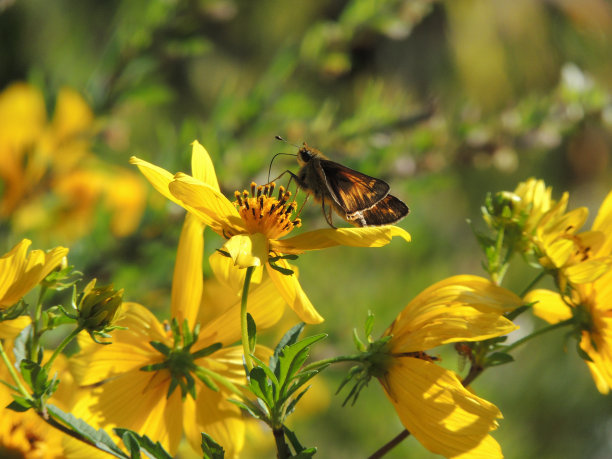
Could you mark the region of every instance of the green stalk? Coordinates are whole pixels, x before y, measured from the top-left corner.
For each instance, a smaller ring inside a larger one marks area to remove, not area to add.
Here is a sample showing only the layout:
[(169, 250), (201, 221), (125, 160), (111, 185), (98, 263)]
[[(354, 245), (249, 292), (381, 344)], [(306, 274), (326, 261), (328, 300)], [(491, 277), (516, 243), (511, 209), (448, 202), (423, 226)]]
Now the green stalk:
[(247, 303), (249, 287), (252, 275), (255, 267), (247, 267), (244, 283), (241, 301), (241, 329), (243, 352), (247, 371), (250, 372), (253, 367), (252, 359), (250, 355), (255, 349), (250, 349), (248, 336), (247, 319)]
[(543, 278), (546, 274), (546, 270), (545, 272), (544, 270), (539, 273), (525, 289), (521, 292), (519, 296), (522, 298)]
[(44, 370), (49, 371), (53, 362), (56, 358), (69, 343), (71, 341), (84, 329), (80, 326), (76, 328), (67, 336), (64, 339), (55, 350), (48, 362), (44, 366)]
[(305, 366), (300, 370), (303, 372), (317, 369), (320, 367), (330, 364), (351, 361), (358, 362), (363, 360), (363, 354), (355, 354), (357, 355), (346, 356), (342, 356), (334, 357), (317, 361)]
[(37, 302), (35, 309), (34, 316), (32, 322), (32, 345), (29, 351), (29, 358), (34, 361), (38, 350), (39, 344), (40, 333), (38, 329), (41, 320), (42, 314), (42, 301), (47, 289), (43, 284), (41, 287)]
[(574, 323), (574, 319), (571, 318), (564, 321), (556, 323), (540, 329), (531, 334), (524, 337), (518, 340), (512, 344), (502, 348), (502, 351), (507, 353), (528, 341), (534, 338), (543, 334), (551, 331)]
[(28, 391), (17, 374), (14, 367), (10, 361), (6, 353), (2, 344), (2, 340), (0, 340), (0, 356), (4, 362), (11, 376), (15, 382), (20, 393), (28, 400), (32, 400), (30, 395)]

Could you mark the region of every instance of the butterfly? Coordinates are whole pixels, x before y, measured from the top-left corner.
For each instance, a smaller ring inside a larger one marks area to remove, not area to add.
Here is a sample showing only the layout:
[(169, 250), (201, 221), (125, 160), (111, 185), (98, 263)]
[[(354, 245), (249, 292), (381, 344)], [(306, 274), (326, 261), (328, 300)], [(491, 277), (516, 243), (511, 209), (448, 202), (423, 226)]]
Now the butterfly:
[[(299, 149), (297, 155), (298, 164), (301, 166), (297, 174), (290, 173), (298, 186), (322, 204), (322, 210), (328, 224), (333, 228), (331, 209), (348, 222), (356, 226), (380, 226), (396, 223), (409, 213), (409, 208), (398, 198), (389, 194), (389, 186), (385, 181), (367, 175), (342, 165), (325, 157), (320, 151), (310, 147), (305, 143)], [(329, 212), (324, 208), (329, 205)]]

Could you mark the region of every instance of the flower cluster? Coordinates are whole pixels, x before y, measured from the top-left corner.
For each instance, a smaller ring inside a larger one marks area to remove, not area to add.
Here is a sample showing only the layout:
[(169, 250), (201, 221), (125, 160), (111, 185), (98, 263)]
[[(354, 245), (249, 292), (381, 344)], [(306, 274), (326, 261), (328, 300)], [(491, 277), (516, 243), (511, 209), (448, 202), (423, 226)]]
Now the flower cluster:
[[(108, 286), (96, 286), (95, 278), (78, 289), (79, 276), (66, 262), (67, 248), (28, 251), (31, 241), (24, 239), (0, 258), (0, 376), (0, 399), (6, 407), (0, 417), (0, 451), (24, 457), (83, 457), (109, 453), (120, 458), (137, 457), (142, 453), (158, 458), (179, 454), (182, 439), (194, 450), (212, 458), (238, 457), (245, 451), (256, 451), (249, 444), (249, 415), (270, 428), (279, 458), (310, 457), (316, 449), (303, 446), (285, 422), (307, 391), (311, 380), (333, 363), (353, 362), (341, 387), (352, 386), (345, 400), (354, 402), (372, 379), (378, 381), (405, 430), (375, 454), (377, 458), (410, 434), (431, 452), (448, 457), (503, 457), (501, 447), (492, 435), (503, 415), (495, 405), (476, 394), (470, 385), (484, 370), (513, 361), (512, 350), (548, 330), (568, 326), (601, 394), (610, 392), (612, 378), (612, 191), (605, 199), (589, 231), (582, 228), (588, 216), (587, 208), (568, 210), (569, 193), (554, 201), (552, 189), (534, 178), (488, 198), (482, 212), (489, 233), (478, 233), (490, 279), (474, 275), (456, 275), (434, 283), (410, 299), (379, 339), (372, 336), (374, 315), (367, 317), (364, 342), (355, 334), (356, 353), (307, 363), (312, 346), (327, 336), (322, 333), (299, 339), (306, 324), (320, 324), (324, 319), (300, 285), (296, 259), (305, 252), (338, 246), (383, 247), (395, 237), (409, 243), (412, 236), (397, 226), (304, 230), (298, 203), (289, 191), (273, 182), (236, 191), (230, 200), (221, 191), (211, 157), (200, 143), (192, 143), (191, 174), (173, 173), (134, 156), (130, 161), (163, 196), (187, 210), (176, 250), (168, 316), (161, 320), (145, 304), (123, 300), (131, 294)], [(501, 285), (511, 260), (518, 253), (540, 269), (535, 281), (519, 296)], [(258, 342), (262, 332), (279, 326), (287, 305), (301, 321), (282, 337), (274, 350)], [(528, 310), (551, 324), (518, 340), (511, 333), (519, 328), (513, 321)], [(442, 364), (438, 349), (449, 344), (470, 367), (464, 376)], [(38, 136), (24, 131), (11, 154), (45, 151)], [(69, 323), (74, 328), (52, 351), (44, 349), (46, 333)], [(3, 200), (3, 213), (16, 212), (27, 193), (15, 189)], [(211, 255), (205, 258), (204, 236), (207, 226), (223, 239)], [(54, 290), (57, 299), (71, 288), (70, 307), (59, 304), (44, 307), (45, 294)], [(549, 275), (555, 290), (535, 289), (536, 282)], [(67, 358), (62, 352), (74, 338), (79, 348)], [(31, 291), (39, 285), (40, 293), (29, 316)], [(54, 128), (65, 136), (72, 124), (66, 120)], [(10, 91), (28, 93), (25, 86)], [(75, 157), (86, 154), (75, 147)]]

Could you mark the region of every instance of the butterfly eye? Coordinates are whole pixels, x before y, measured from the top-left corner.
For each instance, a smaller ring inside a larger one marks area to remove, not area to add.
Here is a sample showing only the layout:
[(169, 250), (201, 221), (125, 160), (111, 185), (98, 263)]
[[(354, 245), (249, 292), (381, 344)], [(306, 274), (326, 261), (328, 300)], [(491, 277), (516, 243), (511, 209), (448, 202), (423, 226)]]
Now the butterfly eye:
[(313, 156), (312, 153), (308, 150), (304, 148), (301, 148), (298, 152), (299, 160), (304, 163), (308, 163)]

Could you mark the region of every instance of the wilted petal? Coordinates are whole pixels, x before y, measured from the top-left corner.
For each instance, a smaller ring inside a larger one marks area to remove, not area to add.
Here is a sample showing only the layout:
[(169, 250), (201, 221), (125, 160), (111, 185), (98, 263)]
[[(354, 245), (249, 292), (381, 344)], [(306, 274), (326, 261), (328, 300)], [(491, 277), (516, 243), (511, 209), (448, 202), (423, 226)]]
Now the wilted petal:
[(255, 267), (260, 266), (266, 261), (268, 253), (268, 241), (264, 235), (259, 232), (254, 234), (244, 234), (231, 237), (224, 245), (223, 249), (228, 252), (236, 267), (241, 268)]
[(488, 433), (498, 427), (497, 419), (502, 417), (496, 406), (476, 396), (462, 386), (455, 374), (432, 363), (416, 358), (404, 357), (396, 359), (381, 382), (402, 423), (419, 442), (432, 452), (446, 457), (485, 458), (503, 457), (498, 443)]

